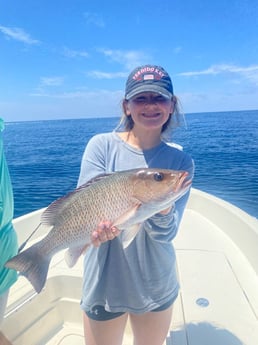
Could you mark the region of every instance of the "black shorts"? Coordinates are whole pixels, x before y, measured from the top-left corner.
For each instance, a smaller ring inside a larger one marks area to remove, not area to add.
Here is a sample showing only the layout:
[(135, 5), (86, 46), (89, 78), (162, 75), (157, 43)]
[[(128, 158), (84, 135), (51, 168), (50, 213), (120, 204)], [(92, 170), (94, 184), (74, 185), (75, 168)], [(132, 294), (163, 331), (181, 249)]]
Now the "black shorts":
[[(98, 321), (105, 321), (113, 319), (125, 314), (125, 312), (110, 312), (106, 311), (104, 307), (100, 305), (97, 305), (93, 307), (91, 311), (89, 311), (85, 312), (87, 316), (91, 319)], [(153, 310), (150, 311), (152, 312), (157, 312), (165, 310), (169, 308), (173, 303), (175, 299), (174, 297), (173, 299), (167, 302), (163, 305)]]

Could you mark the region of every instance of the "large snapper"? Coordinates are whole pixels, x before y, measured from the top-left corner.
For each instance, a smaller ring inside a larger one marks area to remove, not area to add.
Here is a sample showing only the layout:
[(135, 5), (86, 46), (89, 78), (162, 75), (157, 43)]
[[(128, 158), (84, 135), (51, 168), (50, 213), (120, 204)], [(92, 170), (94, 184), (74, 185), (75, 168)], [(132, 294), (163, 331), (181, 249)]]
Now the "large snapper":
[(54, 254), (63, 249), (68, 248), (66, 255), (66, 260), (69, 266), (73, 266), (85, 249), (91, 242), (91, 235), (101, 221), (106, 220), (111, 221), (112, 225), (124, 230), (120, 236), (123, 247), (127, 247), (136, 235), (141, 223), (146, 219), (170, 206), (172, 202), (178, 199), (189, 189), (191, 182), (187, 177), (188, 172), (160, 169), (141, 168), (99, 176), (50, 204), (41, 216), (41, 224), (52, 227), (47, 235), (41, 240), (12, 258), (6, 263), (6, 267), (17, 270), (29, 280), (38, 294), (45, 284), (51, 259)]

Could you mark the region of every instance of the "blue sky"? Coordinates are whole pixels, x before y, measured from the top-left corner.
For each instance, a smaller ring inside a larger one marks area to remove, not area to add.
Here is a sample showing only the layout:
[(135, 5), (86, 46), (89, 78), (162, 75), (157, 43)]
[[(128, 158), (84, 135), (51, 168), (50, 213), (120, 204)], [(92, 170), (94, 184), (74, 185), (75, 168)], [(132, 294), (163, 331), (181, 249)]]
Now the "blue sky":
[(258, 109), (258, 0), (220, 0), (216, 1), (200, 0), (193, 1), (174, 0), (118, 0), (114, 1), (86, 0), (0, 0), (0, 116), (6, 121), (33, 120), (119, 116), (126, 78), (131, 70), (138, 65), (149, 63), (161, 65), (169, 72), (173, 80), (175, 94), (179, 97), (184, 113)]

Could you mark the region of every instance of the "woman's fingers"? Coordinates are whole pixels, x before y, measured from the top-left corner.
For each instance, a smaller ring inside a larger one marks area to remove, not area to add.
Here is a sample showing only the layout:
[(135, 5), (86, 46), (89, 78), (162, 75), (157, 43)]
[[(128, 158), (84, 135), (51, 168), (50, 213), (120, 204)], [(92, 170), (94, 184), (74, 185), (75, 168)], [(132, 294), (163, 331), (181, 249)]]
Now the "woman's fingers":
[(112, 223), (109, 221), (104, 221), (100, 223), (98, 227), (92, 234), (92, 244), (97, 247), (101, 245), (100, 244), (110, 240), (112, 240), (117, 236), (118, 236), (120, 232), (116, 227), (112, 226)]

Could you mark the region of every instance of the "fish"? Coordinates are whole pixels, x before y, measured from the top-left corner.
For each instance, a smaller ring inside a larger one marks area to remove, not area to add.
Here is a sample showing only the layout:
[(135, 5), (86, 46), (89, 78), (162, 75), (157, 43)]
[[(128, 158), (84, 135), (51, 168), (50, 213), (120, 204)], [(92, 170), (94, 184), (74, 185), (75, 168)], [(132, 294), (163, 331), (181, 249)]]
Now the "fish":
[(50, 263), (52, 258), (57, 252), (66, 249), (65, 259), (69, 267), (73, 267), (79, 258), (91, 243), (92, 232), (96, 229), (101, 221), (110, 221), (112, 225), (118, 228), (123, 236), (118, 236), (125, 251), (137, 234), (143, 221), (157, 213), (167, 208), (189, 190), (191, 184), (191, 180), (187, 171), (146, 168), (140, 168), (100, 175), (63, 196), (52, 202), (42, 213), (39, 226), (43, 225), (49, 227), (48, 233), (40, 240), (7, 261), (5, 266), (16, 271), (27, 278), (37, 293), (41, 292), (46, 282)]

